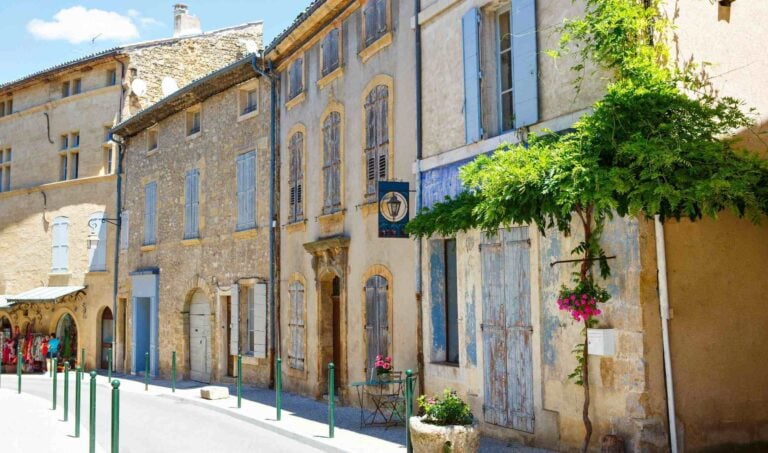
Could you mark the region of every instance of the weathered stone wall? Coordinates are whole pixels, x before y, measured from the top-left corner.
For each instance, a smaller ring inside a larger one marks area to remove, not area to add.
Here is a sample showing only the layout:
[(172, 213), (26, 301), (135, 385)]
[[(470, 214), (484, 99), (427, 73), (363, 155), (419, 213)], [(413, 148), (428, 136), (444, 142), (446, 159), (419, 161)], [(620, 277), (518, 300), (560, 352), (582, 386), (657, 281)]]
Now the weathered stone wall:
[[(159, 147), (153, 151), (147, 152), (146, 131), (128, 139), (125, 157), (124, 208), (129, 214), (128, 234), (130, 246), (120, 254), (119, 295), (127, 300), (126, 311), (128, 315), (125, 344), (131, 345), (130, 333), (132, 329), (131, 272), (146, 267), (159, 267), (159, 369), (162, 376), (170, 376), (171, 352), (176, 350), (179, 376), (189, 377), (189, 305), (193, 292), (201, 290), (210, 304), (212, 341), (212, 379), (226, 379), (229, 349), (225, 338), (229, 321), (220, 296), (222, 290), (229, 290), (238, 279), (253, 278), (268, 281), (269, 219), (269, 83), (259, 82), (261, 107), (257, 113), (241, 119), (238, 109), (238, 87), (233, 87), (202, 102), (201, 133), (193, 139), (186, 136), (186, 112), (176, 113), (158, 123)], [(257, 154), (257, 208), (257, 229), (235, 232), (237, 212), (236, 156), (254, 150)], [(185, 173), (192, 169), (200, 170), (199, 189), (200, 198), (199, 213), (200, 239), (184, 241)], [(151, 248), (142, 248), (144, 237), (144, 185), (153, 181), (157, 183), (157, 245)], [(269, 359), (243, 358), (244, 381), (264, 385), (269, 382)], [(128, 345), (122, 367), (130, 369), (132, 353)]]

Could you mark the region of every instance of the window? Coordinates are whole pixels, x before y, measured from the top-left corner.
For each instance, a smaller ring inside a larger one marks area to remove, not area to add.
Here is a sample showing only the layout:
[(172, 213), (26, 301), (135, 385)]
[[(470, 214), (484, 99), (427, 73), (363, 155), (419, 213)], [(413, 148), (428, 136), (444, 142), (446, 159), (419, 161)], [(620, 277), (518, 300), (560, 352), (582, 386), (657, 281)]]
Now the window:
[(5, 102), (0, 102), (0, 117), (2, 117), (6, 115), (5, 110), (6, 106)]
[(439, 362), (459, 364), (458, 307), (457, 266), (456, 239), (445, 239), (429, 241), (430, 284), (432, 327), (432, 339), (431, 358), (433, 362)]
[(255, 348), (255, 331), (254, 302), (254, 292), (253, 287), (247, 287), (245, 292), (246, 296), (246, 330), (244, 350), (245, 354), (252, 354)]
[(72, 80), (72, 95), (79, 94), (82, 92), (82, 80), (79, 78)]
[(105, 218), (104, 212), (99, 212), (91, 215), (89, 221), (89, 228), (91, 225), (96, 226), (89, 233), (97, 235), (99, 239), (96, 247), (92, 247), (88, 249), (89, 272), (106, 271), (106, 259), (107, 237), (107, 232), (106, 223), (101, 220)]
[(340, 131), (341, 117), (339, 112), (331, 112), (326, 118), (323, 124), (323, 154), (324, 162), (323, 169), (324, 193), (323, 214), (328, 214), (339, 211), (341, 207), (341, 142)]
[(267, 317), (266, 284), (260, 283), (249, 285), (243, 285), (240, 287), (239, 296), (241, 300), (240, 309), (244, 311), (240, 319), (242, 319), (241, 329), (242, 331), (240, 347), (244, 354), (262, 358), (266, 358), (266, 319)]
[(186, 117), (187, 136), (191, 136), (196, 134), (200, 132), (201, 128), (201, 112), (199, 108), (198, 109), (189, 111), (187, 112)]
[(68, 270), (68, 231), (69, 221), (67, 217), (58, 217), (54, 219), (52, 227), (52, 273), (66, 273)]
[(321, 44), (322, 66), (322, 75), (324, 76), (329, 74), (340, 66), (340, 48), (339, 44), (340, 28), (334, 28), (325, 36)]
[(112, 86), (116, 85), (117, 81), (117, 76), (115, 68), (107, 71), (106, 78), (106, 85), (108, 86)]
[(291, 65), (289, 69), (289, 94), (288, 98), (292, 99), (294, 98), (303, 92), (303, 71), (303, 58), (297, 58)]
[(498, 35), (498, 63), (500, 80), (499, 81), (499, 100), (502, 132), (514, 128), (513, 107), (513, 97), (512, 82), (513, 78), (512, 69), (512, 38), (510, 26), (510, 11), (505, 11), (498, 15), (497, 19)]
[(304, 370), (305, 364), (305, 309), (304, 284), (298, 280), (294, 280), (289, 287), (290, 313), (289, 323), (290, 339), (290, 346), (288, 354), (289, 367), (298, 370)]
[(2, 102), (0, 102), (0, 117), (13, 114), (12, 113), (12, 103), (13, 103), (12, 99), (7, 99), (6, 101)]
[(108, 142), (112, 141), (111, 128), (111, 126), (103, 126), (103, 139), (104, 143), (108, 143)]
[(245, 115), (252, 112), (257, 111), (258, 107), (258, 88), (252, 88), (250, 89), (246, 89), (240, 90), (240, 114)]
[(158, 145), (158, 128), (152, 128), (148, 129), (147, 136), (147, 150), (150, 151), (157, 149)]
[(70, 143), (72, 148), (78, 148), (80, 145), (80, 137), (79, 132), (75, 132), (71, 134)]
[(60, 155), (60, 164), (59, 181), (63, 181), (67, 180), (68, 176), (68, 155), (65, 153)]
[(120, 218), (120, 250), (127, 250), (129, 246), (129, 224), (130, 226), (129, 220), (130, 216), (128, 211), (122, 211)]
[(77, 179), (79, 175), (79, 153), (70, 153), (70, 170), (71, 174), (70, 175), (70, 179)]
[(67, 81), (62, 83), (61, 87), (61, 91), (62, 97), (63, 98), (70, 96), (70, 83), (71, 82)]
[(156, 244), (156, 190), (157, 186), (155, 182), (145, 185), (144, 221), (144, 245), (152, 245)]
[(65, 134), (60, 137), (60, 150), (65, 150), (69, 148), (69, 136)]
[(0, 192), (11, 191), (11, 171), (12, 151), (11, 147), (4, 150), (0, 149)]
[(388, 0), (369, 0), (366, 5), (363, 12), (364, 16), (364, 36), (365, 46), (372, 44), (387, 33), (388, 29)]
[(256, 203), (255, 196), (256, 172), (256, 151), (251, 151), (237, 157), (236, 162), (237, 196), (238, 205), (237, 212), (237, 222), (236, 229), (239, 231), (254, 228), (256, 227), (255, 207)]
[(199, 238), (199, 223), (198, 219), (199, 211), (199, 170), (195, 169), (187, 172), (185, 179), (185, 214), (184, 239)]
[(113, 158), (114, 154), (114, 150), (112, 145), (103, 145), (104, 163), (104, 174), (111, 174), (115, 172), (114, 165), (114, 160)]
[(367, 359), (366, 370), (371, 371), (374, 367), (375, 359), (377, 355), (387, 356), (389, 354), (388, 301), (388, 282), (386, 278), (380, 275), (374, 275), (367, 280), (365, 286), (365, 317), (366, 323), (364, 330), (366, 337)]
[(303, 211), (303, 159), (304, 137), (303, 132), (295, 132), (291, 138), (289, 148), (290, 155), (289, 168), (289, 205), (288, 222), (291, 223), (299, 222), (304, 220)]
[(374, 201), (376, 196), (378, 181), (387, 179), (388, 172), (389, 146), (388, 113), (388, 97), (389, 93), (387, 85), (378, 85), (370, 91), (366, 98), (365, 105), (366, 131), (365, 137), (366, 185), (365, 199), (369, 202)]

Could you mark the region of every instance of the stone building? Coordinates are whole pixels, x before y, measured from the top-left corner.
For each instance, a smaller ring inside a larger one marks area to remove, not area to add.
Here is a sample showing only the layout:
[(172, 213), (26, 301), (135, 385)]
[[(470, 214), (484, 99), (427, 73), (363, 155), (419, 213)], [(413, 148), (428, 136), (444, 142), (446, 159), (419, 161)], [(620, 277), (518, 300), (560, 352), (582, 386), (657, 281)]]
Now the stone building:
[[(84, 350), (86, 368), (106, 367), (107, 351), (114, 344), (113, 324), (124, 324), (126, 319), (116, 317), (114, 292), (116, 233), (116, 171), (120, 165), (116, 147), (109, 134), (112, 126), (184, 85), (261, 47), (262, 43), (262, 22), (256, 22), (206, 33), (192, 33), (182, 26), (190, 21), (180, 21), (179, 37), (151, 41), (119, 47), (60, 64), (0, 86), (0, 252), (5, 260), (0, 272), (0, 324), (2, 332), (18, 326), (24, 332), (44, 334), (55, 332), (64, 337), (65, 352), (72, 360)], [(119, 369), (124, 354), (118, 347), (115, 358)], [(186, 10), (177, 8), (174, 13), (179, 19), (187, 16)]]
[(269, 382), (271, 357), (268, 346), (267, 319), (271, 316), (267, 305), (270, 253), (270, 157), (269, 134), (271, 83), (258, 77), (254, 67), (263, 63), (249, 56), (199, 79), (114, 127), (113, 133), (125, 140), (124, 174), (119, 286), (119, 314), (124, 308), (128, 322), (118, 328), (118, 337), (126, 340), (126, 371), (143, 372), (145, 352), (150, 354), (151, 373), (169, 377), (173, 351), (177, 353), (178, 376), (204, 382), (220, 381), (236, 374), (236, 355), (243, 353), (243, 375), (246, 380), (264, 385)]
[(378, 181), (398, 180), (413, 183), (412, 165), (415, 159), (414, 98), (414, 34), (408, 24), (414, 12), (412, 3), (389, 0), (329, 0), (312, 2), (291, 27), (275, 39), (265, 52), (280, 77), (280, 343), (285, 389), (319, 397), (328, 392), (328, 364), (334, 362), (336, 383), (343, 400), (350, 401), (350, 383), (369, 377), (376, 354), (392, 356), (396, 370), (417, 369), (417, 305), (414, 298), (414, 243), (406, 239), (378, 238)]
[[(612, 260), (613, 276), (605, 283), (613, 298), (605, 307), (600, 327), (613, 329), (615, 351), (589, 357), (593, 426), (592, 449), (596, 451), (604, 434), (618, 434), (626, 440), (628, 451), (669, 451), (672, 442), (684, 452), (767, 440), (768, 413), (765, 409), (767, 317), (761, 301), (767, 289), (762, 271), (768, 263), (768, 229), (724, 214), (719, 221), (668, 221), (663, 225), (637, 218), (617, 219), (608, 224), (601, 240)], [(566, 377), (576, 365), (571, 349), (579, 340), (581, 327), (566, 320), (555, 304), (560, 286), (570, 282), (571, 267), (553, 262), (568, 258), (576, 240), (550, 231), (544, 237), (533, 227), (519, 225), (491, 235), (475, 231), (421, 241), (420, 275), (423, 282), (423, 340), (426, 392), (436, 393), (449, 386), (468, 399), (486, 434), (561, 451), (577, 451), (583, 441), (582, 390)], [(565, 18), (580, 15), (582, 6), (569, 0), (453, 1), (424, 1), (417, 20), (422, 42), (423, 154), (416, 164), (420, 195), (416, 203), (427, 207), (462, 190), (457, 170), (477, 155), (490, 152), (503, 143), (522, 143), (531, 132), (567, 130), (602, 93), (605, 81), (596, 75), (585, 78), (578, 94), (573, 89), (572, 61), (552, 61), (544, 51), (558, 47), (557, 27)], [(673, 54), (681, 63), (692, 57), (711, 63), (712, 80), (721, 94), (738, 96), (763, 113), (768, 107), (768, 96), (753, 88), (766, 78), (766, 62), (755, 57), (766, 38), (765, 28), (752, 26), (768, 16), (768, 5), (684, 0), (666, 3), (674, 21)], [(744, 146), (763, 150), (765, 145), (748, 131), (742, 133)], [(667, 281), (669, 289), (669, 313), (656, 287)], [(669, 345), (663, 341), (662, 326), (669, 326)], [(765, 129), (765, 114), (759, 115), (759, 130)]]

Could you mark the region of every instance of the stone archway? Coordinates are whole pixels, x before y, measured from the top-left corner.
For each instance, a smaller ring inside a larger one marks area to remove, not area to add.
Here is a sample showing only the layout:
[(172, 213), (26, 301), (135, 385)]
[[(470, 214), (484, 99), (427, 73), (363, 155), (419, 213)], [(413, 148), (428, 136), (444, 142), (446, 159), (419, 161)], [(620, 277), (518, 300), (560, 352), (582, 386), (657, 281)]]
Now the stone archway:
[(66, 312), (61, 315), (56, 324), (55, 332), (56, 336), (59, 340), (59, 350), (60, 364), (69, 361), (71, 365), (77, 362), (77, 354), (79, 342), (79, 334), (76, 322), (72, 314)]

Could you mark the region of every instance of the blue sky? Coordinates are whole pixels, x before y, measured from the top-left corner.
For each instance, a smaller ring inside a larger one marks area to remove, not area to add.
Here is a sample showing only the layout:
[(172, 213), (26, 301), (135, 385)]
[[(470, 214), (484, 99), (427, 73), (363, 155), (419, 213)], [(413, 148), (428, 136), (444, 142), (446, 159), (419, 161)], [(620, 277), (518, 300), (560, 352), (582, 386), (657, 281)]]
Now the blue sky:
[[(0, 83), (11, 81), (45, 68), (95, 52), (123, 44), (173, 36), (173, 5), (180, 1), (134, 0), (130, 1), (118, 0), (105, 1), (91, 0), (56, 1), (50, 0), (0, 0), (0, 16), (4, 25), (0, 28)], [(293, 21), (296, 16), (309, 4), (310, 0), (189, 0), (181, 1), (189, 6), (189, 12), (200, 18), (203, 32), (252, 21), (264, 20), (265, 45)]]

